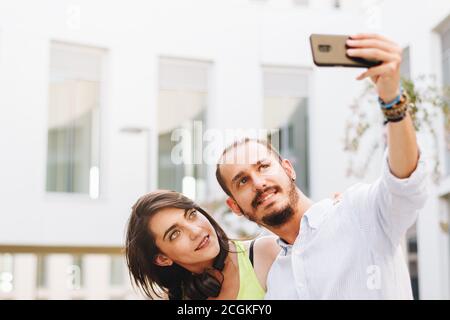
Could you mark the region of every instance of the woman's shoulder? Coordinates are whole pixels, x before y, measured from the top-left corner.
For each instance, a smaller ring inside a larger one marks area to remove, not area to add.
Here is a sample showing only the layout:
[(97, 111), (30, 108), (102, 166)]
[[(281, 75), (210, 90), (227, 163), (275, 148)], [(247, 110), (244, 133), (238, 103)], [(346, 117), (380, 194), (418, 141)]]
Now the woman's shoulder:
[(259, 244), (267, 244), (265, 245), (277, 244), (278, 246), (277, 241), (278, 237), (274, 235), (267, 235), (259, 237), (256, 239)]
[(278, 237), (273, 235), (268, 235), (264, 236), (261, 236), (251, 240), (245, 240), (240, 242), (244, 247), (247, 252), (249, 251), (252, 241), (254, 243), (253, 245), (254, 255), (263, 256), (261, 255), (272, 257), (274, 258), (280, 250), (280, 248), (277, 242)]
[(254, 247), (255, 245), (254, 251), (255, 249), (255, 255), (261, 256), (265, 256), (270, 259), (269, 260), (273, 261), (280, 251), (281, 249), (277, 242), (278, 237), (273, 235), (267, 235), (269, 236), (264, 236), (260, 238), (256, 241)]
[[(264, 290), (266, 290), (266, 285), (267, 275), (272, 264), (276, 258), (281, 249), (276, 241), (278, 237), (271, 235), (258, 237), (254, 240), (253, 257), (253, 267), (259, 282)], [(247, 241), (247, 245), (250, 246), (252, 241)]]

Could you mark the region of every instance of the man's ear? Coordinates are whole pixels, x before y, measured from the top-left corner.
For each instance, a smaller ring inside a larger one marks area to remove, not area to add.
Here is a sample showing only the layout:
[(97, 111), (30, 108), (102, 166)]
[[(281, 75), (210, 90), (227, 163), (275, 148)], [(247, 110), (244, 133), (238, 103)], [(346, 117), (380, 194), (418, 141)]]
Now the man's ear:
[(226, 200), (226, 202), (228, 206), (236, 215), (241, 216), (243, 214), (239, 207), (235, 201), (235, 200), (230, 197), (229, 196)]
[(173, 260), (172, 260), (163, 254), (159, 253), (154, 258), (154, 263), (159, 266), (166, 267), (166, 266), (170, 266), (173, 264)]
[(295, 180), (296, 178), (296, 174), (293, 166), (291, 162), (287, 159), (283, 159), (281, 163), (281, 165), (285, 171), (287, 175), (292, 179), (290, 180)]

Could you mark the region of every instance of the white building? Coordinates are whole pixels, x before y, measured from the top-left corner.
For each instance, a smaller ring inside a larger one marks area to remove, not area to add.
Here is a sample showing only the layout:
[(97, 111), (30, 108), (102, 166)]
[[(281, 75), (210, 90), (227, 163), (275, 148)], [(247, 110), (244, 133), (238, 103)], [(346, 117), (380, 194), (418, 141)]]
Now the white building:
[[(140, 195), (156, 188), (169, 188), (181, 191), (208, 205), (224, 199), (214, 176), (214, 165), (175, 165), (170, 160), (173, 129), (193, 133), (194, 141), (181, 140), (195, 152), (208, 148), (209, 135), (232, 129), (281, 129), (281, 152), (295, 163), (300, 186), (314, 201), (329, 196), (336, 191), (342, 191), (357, 180), (346, 176), (348, 155), (342, 151), (345, 123), (350, 114), (349, 106), (366, 86), (355, 79), (362, 69), (318, 68), (313, 65), (308, 36), (313, 33), (350, 34), (365, 31), (381, 33), (402, 45), (407, 53), (403, 67), (412, 78), (424, 73), (437, 75), (438, 82), (450, 84), (450, 2), (443, 0), (429, 2), (398, 0), (383, 1), (331, 0), (215, 0), (107, 1), (63, 0), (23, 1), (0, 0), (0, 191), (2, 202), (0, 213), (0, 298), (18, 299), (75, 298), (139, 298), (132, 291), (120, 252), (131, 206)], [(450, 299), (449, 239), (447, 199), (450, 192), (450, 182), (445, 179), (438, 185), (433, 185), (432, 195), (411, 234), (409, 249), (418, 252), (415, 259), (411, 253), (411, 269), (421, 299)], [(379, 172), (379, 151), (363, 180), (373, 181)], [(443, 145), (444, 135), (441, 122), (437, 121), (443, 163), (449, 163)], [(238, 230), (243, 221), (233, 220), (233, 230)]]

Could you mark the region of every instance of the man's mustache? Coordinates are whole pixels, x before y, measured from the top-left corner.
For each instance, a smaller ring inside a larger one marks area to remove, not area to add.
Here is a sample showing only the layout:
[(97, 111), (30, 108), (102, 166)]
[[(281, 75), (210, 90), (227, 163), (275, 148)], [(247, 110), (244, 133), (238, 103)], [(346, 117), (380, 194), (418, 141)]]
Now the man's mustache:
[(278, 186), (270, 186), (272, 187), (267, 187), (263, 190), (261, 191), (257, 191), (257, 192), (252, 202), (251, 201), (251, 206), (255, 209), (258, 207), (260, 203), (259, 199), (262, 194), (272, 189), (276, 192), (278, 192), (282, 189)]

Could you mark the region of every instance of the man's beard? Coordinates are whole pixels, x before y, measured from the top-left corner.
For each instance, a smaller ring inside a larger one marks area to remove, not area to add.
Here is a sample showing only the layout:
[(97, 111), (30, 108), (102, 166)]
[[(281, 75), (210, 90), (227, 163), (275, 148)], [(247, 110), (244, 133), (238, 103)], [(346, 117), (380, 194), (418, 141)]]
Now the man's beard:
[(250, 215), (242, 210), (242, 208), (240, 208), (244, 215), (250, 220), (259, 224), (270, 227), (279, 227), (283, 225), (289, 221), (294, 215), (295, 210), (294, 209), (298, 202), (299, 196), (297, 192), (295, 183), (291, 180), (289, 190), (289, 200), (285, 207), (279, 210), (274, 211), (262, 217), (261, 221), (257, 220), (255, 215)]
[(290, 220), (294, 213), (294, 211), (291, 205), (287, 204), (285, 208), (271, 213), (267, 215), (265, 215), (262, 219), (262, 223), (263, 221), (264, 225), (274, 227), (278, 227), (284, 224), (288, 221)]

